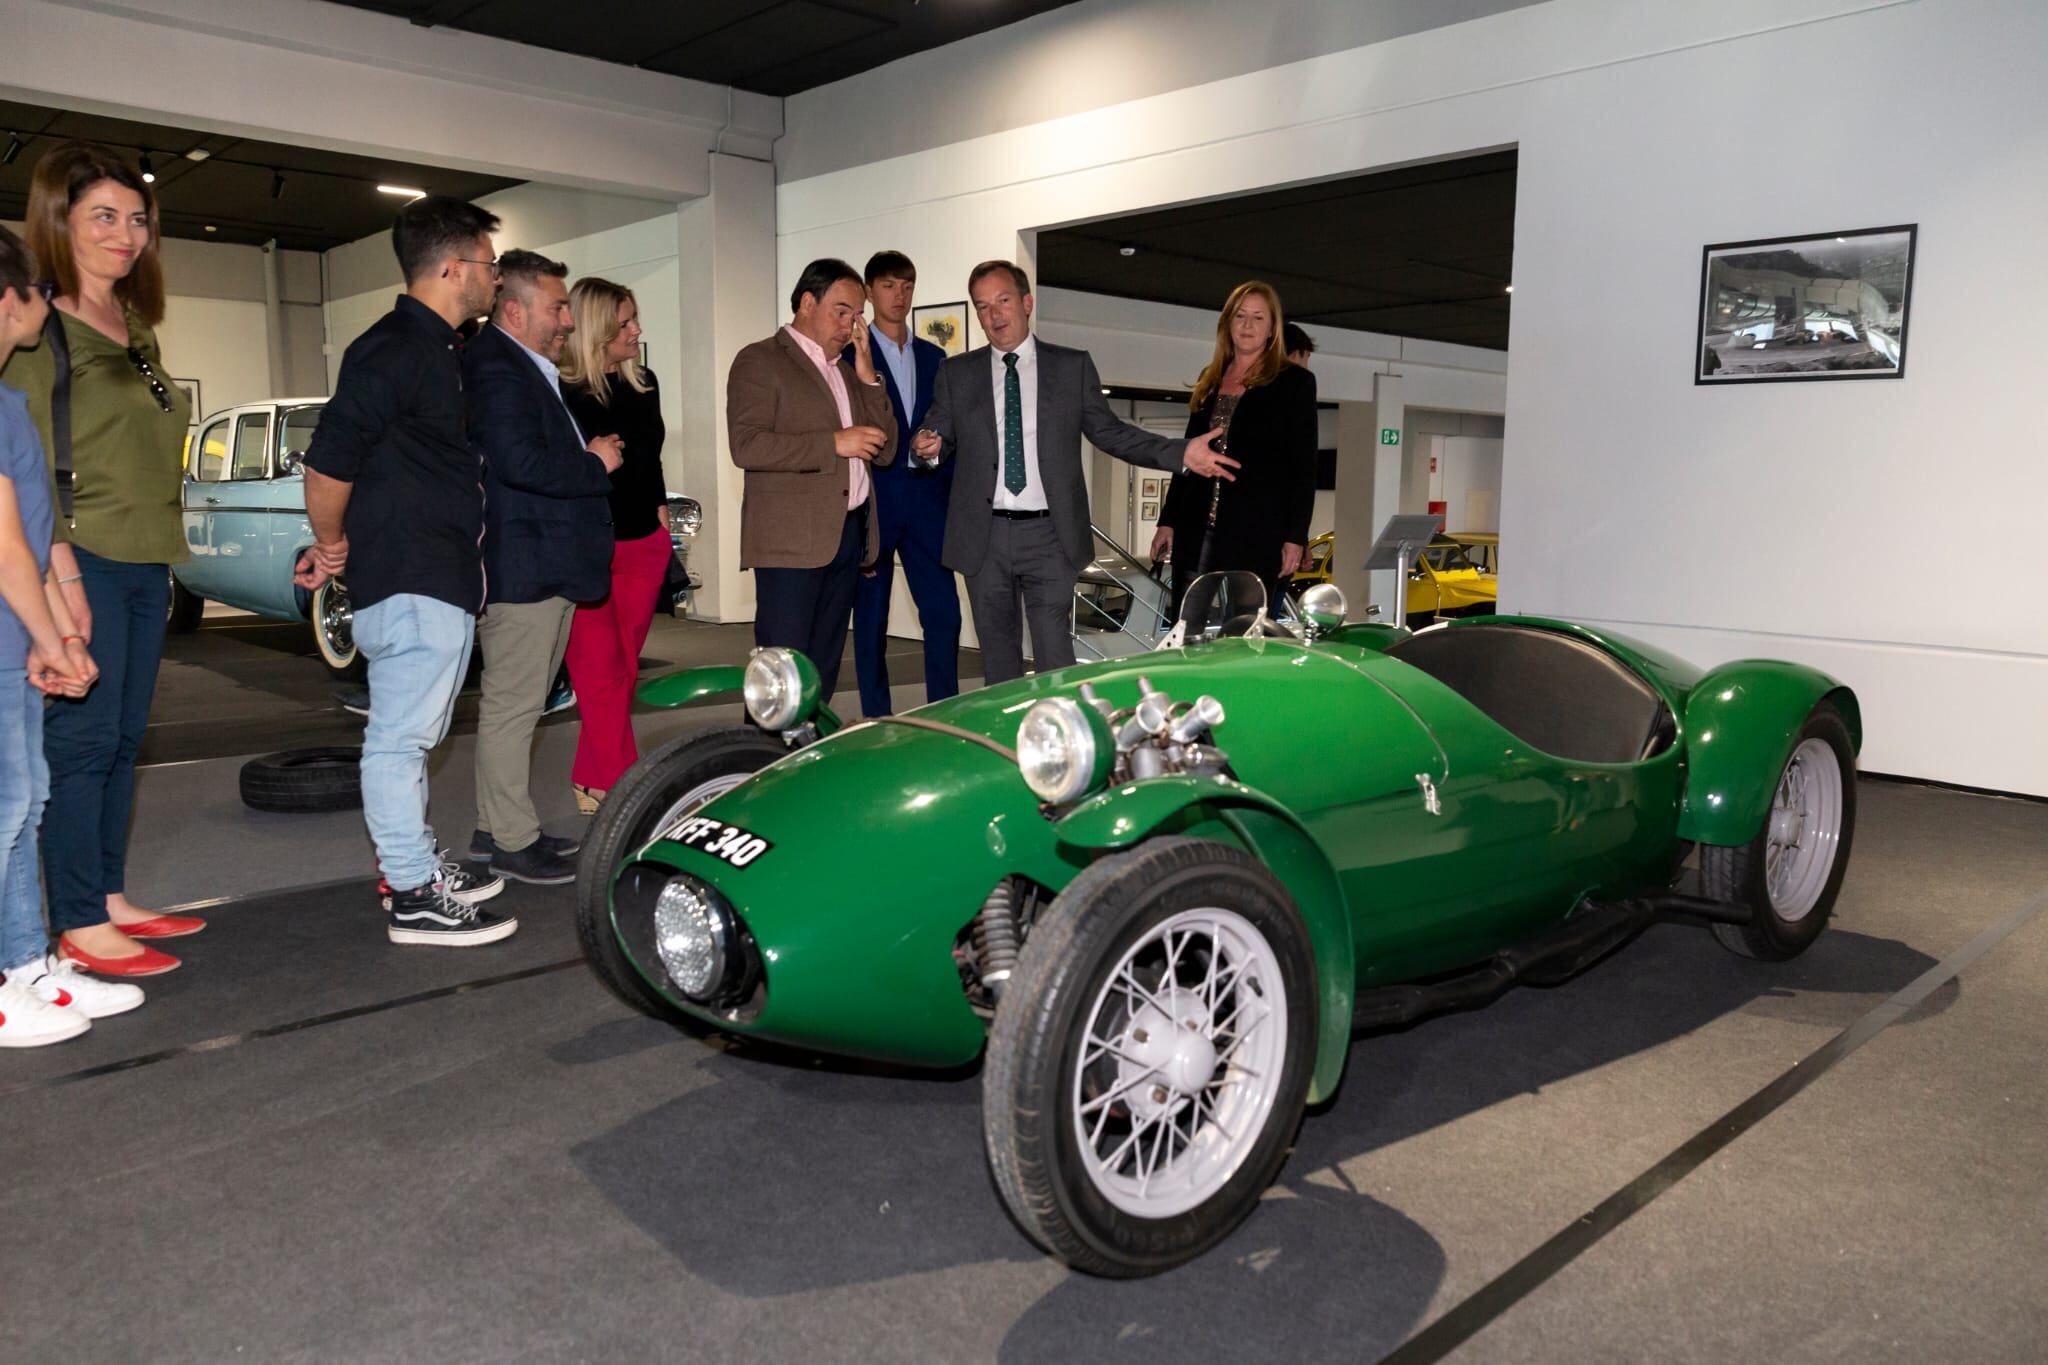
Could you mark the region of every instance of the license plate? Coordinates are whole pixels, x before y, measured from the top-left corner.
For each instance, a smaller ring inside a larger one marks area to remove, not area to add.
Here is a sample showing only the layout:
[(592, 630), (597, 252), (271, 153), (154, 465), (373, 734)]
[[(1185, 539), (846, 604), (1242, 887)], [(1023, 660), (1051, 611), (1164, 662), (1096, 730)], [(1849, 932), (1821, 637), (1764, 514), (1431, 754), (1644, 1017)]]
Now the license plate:
[(691, 816), (680, 822), (668, 837), (673, 841), (714, 856), (736, 868), (743, 868), (773, 847), (770, 842), (739, 827), (719, 820), (701, 816)]

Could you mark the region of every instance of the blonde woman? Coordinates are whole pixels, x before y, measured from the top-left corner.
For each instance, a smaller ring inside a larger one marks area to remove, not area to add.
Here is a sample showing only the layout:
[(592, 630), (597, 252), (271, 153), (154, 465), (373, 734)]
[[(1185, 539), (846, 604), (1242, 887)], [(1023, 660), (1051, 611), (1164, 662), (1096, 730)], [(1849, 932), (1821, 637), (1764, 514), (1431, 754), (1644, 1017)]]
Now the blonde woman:
[(1249, 570), (1265, 581), (1269, 612), (1277, 613), (1282, 585), (1299, 565), (1313, 509), (1317, 443), (1316, 381), (1309, 370), (1289, 362), (1283, 347), (1284, 324), (1279, 298), (1271, 286), (1255, 279), (1233, 289), (1217, 321), (1215, 351), (1192, 393), (1188, 437), (1224, 427), (1228, 454), (1240, 463), (1234, 481), (1226, 482), (1184, 470), (1173, 477), (1151, 549), (1154, 560), (1171, 557), (1176, 603), (1194, 577), (1205, 571)]
[(665, 433), (656, 381), (640, 363), (638, 307), (631, 290), (591, 276), (577, 282), (570, 294), (576, 330), (568, 340), (561, 369), (567, 403), (586, 438), (617, 434), (623, 441), (623, 464), (612, 473), (611, 510), (615, 540), (608, 596), (577, 606), (564, 660), (583, 716), (571, 778), (580, 811), (593, 814), (606, 792), (638, 757), (629, 711), (639, 658), (672, 553), (661, 454)]

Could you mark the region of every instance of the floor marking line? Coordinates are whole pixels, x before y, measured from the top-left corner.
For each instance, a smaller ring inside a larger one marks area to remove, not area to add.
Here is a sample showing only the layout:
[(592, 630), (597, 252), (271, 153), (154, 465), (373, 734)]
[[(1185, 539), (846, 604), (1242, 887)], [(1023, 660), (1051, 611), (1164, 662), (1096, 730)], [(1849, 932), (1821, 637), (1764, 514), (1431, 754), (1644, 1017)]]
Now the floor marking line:
[(2048, 908), (2047, 894), (2000, 920), (1882, 1002), (1631, 1181), (1433, 1321), (1381, 1359), (1380, 1365), (1417, 1365), (1442, 1360), (1626, 1221), (1892, 1024), (1903, 1018), (1935, 991)]
[(251, 900), (327, 891), (358, 885), (372, 887), (376, 884), (365, 874), (307, 884), (239, 893), (201, 899), (164, 907), (155, 912), (160, 915), (181, 914), (233, 905)]
[(578, 957), (327, 1013), (292, 1022), (220, 1036), (0, 1089), (0, 1101), (32, 1091), (50, 1089), (102, 1076), (140, 1069), (162, 1062), (238, 1046), (242, 1044), (369, 1016), (421, 1003), (464, 994), (582, 966), (585, 959)]

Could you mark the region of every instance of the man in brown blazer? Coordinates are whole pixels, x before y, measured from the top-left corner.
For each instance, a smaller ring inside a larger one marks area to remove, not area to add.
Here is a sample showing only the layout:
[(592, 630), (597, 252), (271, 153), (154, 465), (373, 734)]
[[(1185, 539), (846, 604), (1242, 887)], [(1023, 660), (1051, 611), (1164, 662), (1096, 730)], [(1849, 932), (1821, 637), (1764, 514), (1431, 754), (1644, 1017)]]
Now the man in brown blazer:
[[(822, 699), (834, 693), (860, 571), (878, 557), (870, 465), (893, 461), (898, 444), (891, 404), (875, 368), (864, 318), (865, 290), (860, 273), (840, 259), (821, 259), (805, 267), (791, 295), (792, 320), (772, 337), (748, 346), (736, 355), (728, 377), (728, 434), (733, 460), (744, 472), (740, 566), (756, 573), (756, 644), (795, 648), (809, 656), (820, 676)], [(851, 341), (853, 362), (839, 358)]]

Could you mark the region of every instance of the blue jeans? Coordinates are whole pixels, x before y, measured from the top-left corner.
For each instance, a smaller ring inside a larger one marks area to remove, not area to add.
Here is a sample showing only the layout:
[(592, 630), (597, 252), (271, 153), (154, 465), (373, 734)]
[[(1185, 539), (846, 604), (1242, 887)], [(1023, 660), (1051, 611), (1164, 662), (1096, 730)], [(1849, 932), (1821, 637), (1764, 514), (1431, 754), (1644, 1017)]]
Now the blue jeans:
[(445, 738), (473, 645), (475, 616), (454, 605), (422, 595), (400, 594), (354, 611), (353, 638), (368, 663), (370, 706), (360, 766), (364, 813), (384, 878), (396, 890), (415, 889), (433, 879), (440, 862), (434, 835), (427, 822), (427, 755)]
[(0, 670), (0, 972), (10, 972), (49, 951), (38, 875), (38, 829), (49, 792), (48, 771), (43, 751), (44, 696), (27, 684), (25, 669)]
[(125, 857), (134, 796), (136, 758), (144, 738), (166, 632), (169, 574), (165, 564), (128, 564), (73, 547), (92, 615), (91, 651), (101, 677), (84, 699), (56, 699), (45, 716), (44, 740), (50, 775), (49, 803), (41, 843), (53, 934), (107, 922), (106, 897), (125, 890)]

